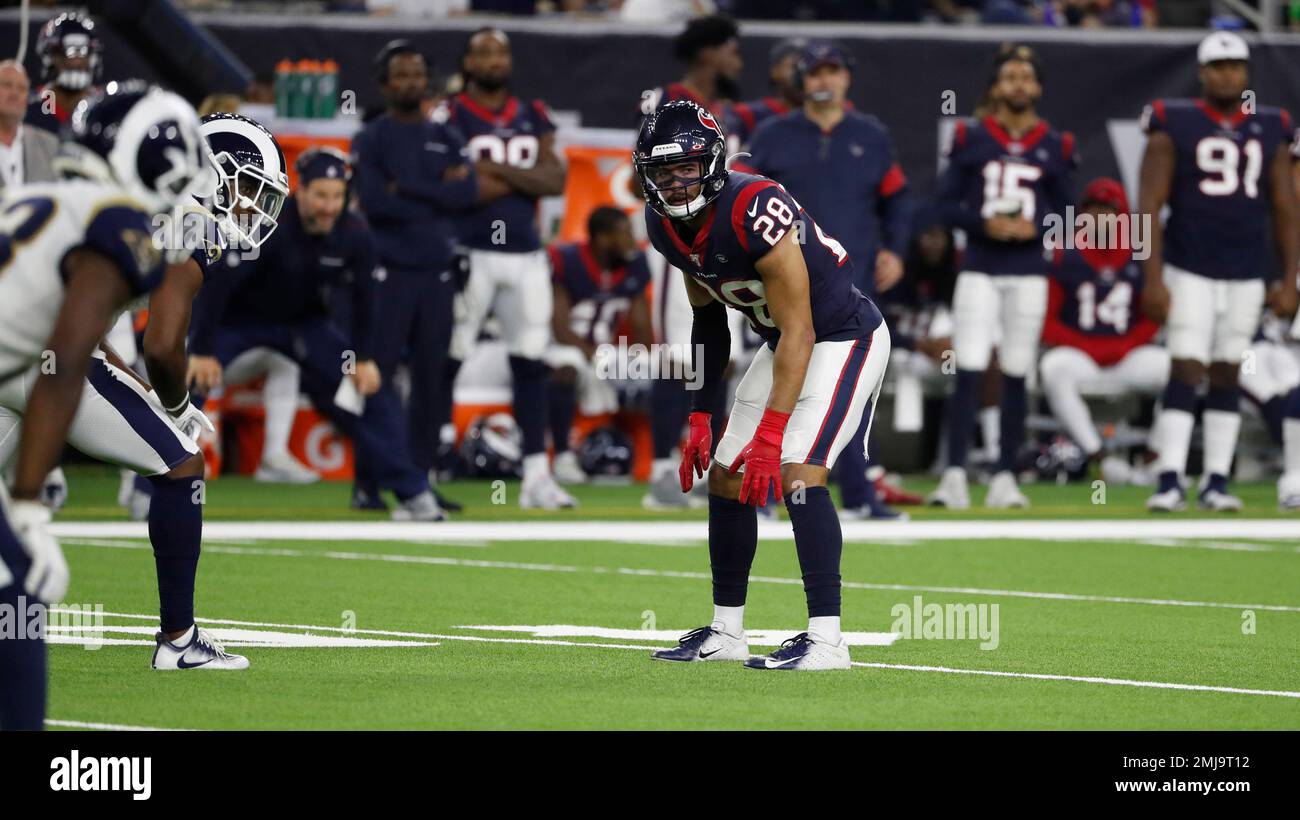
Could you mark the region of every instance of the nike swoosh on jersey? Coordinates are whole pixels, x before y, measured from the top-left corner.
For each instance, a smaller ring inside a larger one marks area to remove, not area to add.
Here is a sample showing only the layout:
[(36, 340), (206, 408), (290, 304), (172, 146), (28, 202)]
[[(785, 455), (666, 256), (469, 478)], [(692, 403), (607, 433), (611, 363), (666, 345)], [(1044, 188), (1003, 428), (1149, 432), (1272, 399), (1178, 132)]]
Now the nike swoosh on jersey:
[(757, 214), (757, 201), (754, 201), (747, 213), (751, 217), (755, 217)]

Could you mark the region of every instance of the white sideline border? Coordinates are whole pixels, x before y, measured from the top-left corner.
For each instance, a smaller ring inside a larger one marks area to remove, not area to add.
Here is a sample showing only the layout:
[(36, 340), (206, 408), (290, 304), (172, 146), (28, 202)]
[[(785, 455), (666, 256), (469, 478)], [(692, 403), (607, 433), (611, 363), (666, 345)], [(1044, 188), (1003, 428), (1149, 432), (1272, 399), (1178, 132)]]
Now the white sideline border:
[[(319, 541), (393, 541), (472, 544), (487, 541), (613, 541), (617, 542), (678, 541), (707, 541), (707, 522), (551, 521), (410, 523), (402, 522), (365, 522), (221, 521), (204, 523), (204, 539), (306, 540)], [(1300, 544), (1300, 517), (1288, 519), (1182, 519), (1174, 518), (1099, 520), (1093, 519), (981, 520), (937, 520), (889, 522), (843, 522), (842, 529), (845, 543), (868, 543), (884, 540), (949, 540), (1132, 541), (1150, 539), (1240, 539), (1277, 540)], [(57, 522), (49, 528), (56, 537), (148, 537), (146, 522), (107, 521), (103, 522)], [(759, 540), (793, 540), (793, 532), (789, 521), (761, 521), (758, 528)]]

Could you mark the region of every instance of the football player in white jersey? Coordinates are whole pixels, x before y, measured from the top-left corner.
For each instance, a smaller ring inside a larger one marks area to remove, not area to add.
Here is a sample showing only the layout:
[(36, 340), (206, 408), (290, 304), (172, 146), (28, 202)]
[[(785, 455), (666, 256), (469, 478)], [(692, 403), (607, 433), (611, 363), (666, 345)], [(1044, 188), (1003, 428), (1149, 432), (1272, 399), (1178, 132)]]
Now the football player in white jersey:
[[(186, 335), (189, 329), (190, 307), (209, 270), (217, 271), (223, 248), (230, 247), (232, 255), (258, 247), (272, 234), (287, 189), (279, 146), (262, 126), (237, 114), (206, 118), (200, 128), (213, 173), (200, 192), (208, 209), (189, 203), (169, 218), (169, 230), (154, 230), (153, 240), (175, 254), (160, 283), (148, 297), (150, 319), (144, 335), (143, 356), (153, 384), (144, 381), (103, 341), (88, 369), (86, 386), (69, 430), (68, 443), (84, 453), (135, 472), (149, 492), (142, 504), (154, 550), (160, 601), (160, 625), (151, 664), (157, 669), (245, 669), (248, 659), (228, 653), (193, 621), (194, 595), (202, 532), (202, 504), (195, 501), (205, 462), (195, 442), (203, 429), (213, 432), (213, 425), (190, 400), (187, 384)], [(18, 419), (32, 415), (28, 397), (41, 376), (39, 365), (0, 387), (0, 464), (17, 435)], [(248, 150), (231, 152), (228, 143), (233, 139)]]
[[(196, 113), (181, 97), (141, 83), (111, 84), (101, 94), (80, 104), (73, 116), (71, 138), (58, 162), (64, 181), (11, 188), (0, 201), (0, 385), (20, 377), (34, 364), (43, 365), (28, 398), (12, 494), (0, 514), (0, 604), (28, 614), (32, 603), (58, 602), (67, 588), (68, 570), (57, 541), (48, 533), (49, 510), (37, 500), (42, 482), (59, 457), (85, 384), (92, 353), (126, 303), (158, 286), (167, 260), (153, 238), (156, 218), (214, 185)], [(41, 729), (44, 721), (45, 663), (43, 611), (38, 608), (37, 629), (0, 638), (0, 729)]]

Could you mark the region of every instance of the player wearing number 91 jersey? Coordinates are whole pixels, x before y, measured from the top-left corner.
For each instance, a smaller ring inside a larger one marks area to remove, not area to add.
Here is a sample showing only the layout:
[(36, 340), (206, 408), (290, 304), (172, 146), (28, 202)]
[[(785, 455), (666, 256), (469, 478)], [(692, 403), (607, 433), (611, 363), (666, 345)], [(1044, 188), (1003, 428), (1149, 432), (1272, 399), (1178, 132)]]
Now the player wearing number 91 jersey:
[[(1247, 96), (1249, 50), (1244, 40), (1228, 31), (1207, 35), (1197, 50), (1202, 97), (1196, 100), (1156, 100), (1145, 110), (1142, 121), (1149, 138), (1142, 163), (1139, 209), (1151, 227), (1151, 253), (1144, 263), (1146, 283), (1142, 299), (1144, 312), (1157, 322), (1168, 323), (1167, 346), (1172, 360), (1171, 373), (1151, 441), (1159, 456), (1160, 484), (1146, 505), (1152, 510), (1171, 511), (1185, 507), (1182, 486), (1199, 387), (1208, 374), (1209, 387), (1202, 419), (1205, 467), (1198, 501), (1203, 508), (1222, 511), (1240, 510), (1241, 501), (1227, 492), (1227, 475), (1233, 459), (1240, 424), (1238, 379), (1243, 355), (1255, 333), (1266, 293), (1264, 279), (1277, 261), (1285, 273), (1297, 270), (1297, 213), (1289, 160), (1290, 118), (1284, 110), (1258, 105)], [(1296, 290), (1294, 277), (1286, 276), (1270, 300), (1275, 312), (1284, 316), (1295, 312)], [(1279, 258), (1270, 259), (1266, 249), (1270, 218)], [(1159, 214), (1167, 204), (1170, 212), (1162, 233)]]
[[(727, 171), (724, 134), (711, 114), (691, 101), (663, 105), (642, 123), (633, 158), (647, 200), (646, 221), (650, 242), (684, 275), (693, 310), (694, 367), (704, 383), (693, 395), (689, 440), (679, 472), (684, 493), (708, 470), (710, 555), (713, 575), (714, 621), (686, 635), (677, 647), (654, 654), (660, 660), (747, 660), (742, 617), (749, 571), (757, 541), (756, 506), (765, 506), (770, 491), (787, 500), (809, 606), (809, 629), (766, 658), (751, 660), (747, 665), (768, 669), (847, 669), (850, 657), (839, 630), (841, 531), (825, 481), (838, 454), (847, 446), (866, 448), (865, 436), (857, 441), (863, 415), (872, 413), (889, 355), (890, 336), (875, 305), (854, 287), (852, 262), (840, 244), (824, 233), (781, 186), (770, 178)], [(721, 410), (719, 391), (731, 346), (724, 307), (740, 311), (765, 341), (741, 380), (712, 468), (711, 414)]]

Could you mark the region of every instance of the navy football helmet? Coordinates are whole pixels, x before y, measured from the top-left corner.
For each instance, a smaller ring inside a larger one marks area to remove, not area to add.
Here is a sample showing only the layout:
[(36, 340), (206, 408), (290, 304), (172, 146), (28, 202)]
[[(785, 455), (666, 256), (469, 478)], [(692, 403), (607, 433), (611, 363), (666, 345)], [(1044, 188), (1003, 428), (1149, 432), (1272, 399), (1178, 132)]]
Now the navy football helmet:
[(208, 150), (201, 134), (198, 116), (192, 107), (177, 94), (137, 81), (110, 82), (103, 90), (78, 104), (71, 115), (69, 140), (63, 144), (52, 165), (63, 177), (78, 177), (120, 185), (133, 198), (156, 214), (178, 207), (216, 184)]
[(596, 428), (586, 436), (577, 448), (578, 461), (584, 473), (593, 478), (606, 477), (625, 477), (631, 474), (633, 463), (633, 448), (631, 440), (624, 432), (614, 427), (606, 427)]
[[(79, 91), (89, 88), (100, 80), (102, 73), (102, 44), (95, 30), (94, 20), (79, 12), (65, 12), (48, 21), (41, 29), (35, 48), (42, 64), (42, 81), (66, 90)], [(68, 68), (64, 62), (73, 59), (85, 59), (84, 67)]]
[(250, 118), (234, 113), (215, 113), (202, 119), (202, 132), (210, 148), (213, 163), (220, 180), (204, 203), (217, 219), (218, 224), (230, 243), (258, 247), (270, 237), (277, 225), (277, 219), (288, 193), (286, 165), (282, 150), (269, 130)]
[[(693, 101), (681, 100), (668, 103), (646, 117), (641, 126), (633, 155), (633, 163), (647, 201), (651, 208), (665, 217), (682, 220), (696, 216), (721, 193), (729, 174), (726, 165), (726, 141), (722, 130), (711, 113)], [(698, 193), (691, 198), (689, 191), (698, 187)]]
[(510, 413), (495, 413), (475, 420), (464, 435), (461, 448), (469, 476), (477, 478), (517, 478), (521, 474), (523, 453), (522, 433)]

